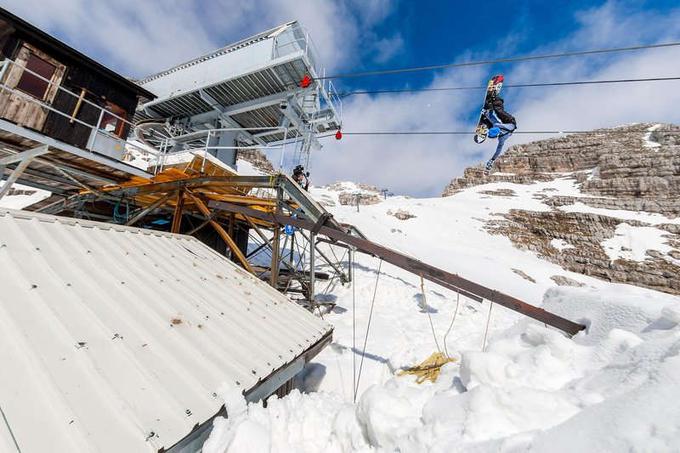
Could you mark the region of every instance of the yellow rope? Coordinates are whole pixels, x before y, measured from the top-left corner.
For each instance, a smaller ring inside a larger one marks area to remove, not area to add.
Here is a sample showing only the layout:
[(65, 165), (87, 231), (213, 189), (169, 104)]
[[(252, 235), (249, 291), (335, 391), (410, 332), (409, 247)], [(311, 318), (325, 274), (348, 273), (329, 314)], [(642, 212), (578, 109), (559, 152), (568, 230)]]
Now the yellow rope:
[(420, 364), (416, 366), (404, 369), (398, 373), (399, 376), (408, 375), (412, 375), (417, 376), (416, 381), (417, 384), (422, 384), (426, 379), (432, 382), (436, 381), (440, 373), (442, 366), (448, 363), (457, 361), (456, 359), (448, 357), (443, 352), (435, 352)]

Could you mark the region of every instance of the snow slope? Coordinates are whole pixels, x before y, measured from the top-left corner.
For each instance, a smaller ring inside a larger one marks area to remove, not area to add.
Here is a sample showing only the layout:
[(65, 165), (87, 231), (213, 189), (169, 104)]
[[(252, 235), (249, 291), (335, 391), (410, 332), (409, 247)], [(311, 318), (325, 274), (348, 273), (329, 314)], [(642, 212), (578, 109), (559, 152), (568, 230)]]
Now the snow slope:
[[(318, 296), (338, 304), (325, 318), (335, 326), (334, 342), (309, 365), (297, 391), (280, 400), (270, 399), (268, 406), (243, 404), (237, 397), (226, 398), (230, 419), (218, 419), (204, 452), (274, 451), (327, 452), (364, 451), (440, 452), (461, 451), (487, 452), (508, 451), (680, 451), (680, 341), (680, 301), (674, 296), (625, 285), (613, 284), (565, 271), (527, 251), (516, 250), (506, 237), (489, 235), (483, 228), (485, 220), (513, 208), (548, 210), (536, 195), (546, 191), (564, 195), (579, 194), (574, 181), (567, 178), (529, 185), (498, 183), (470, 188), (450, 197), (431, 199), (389, 198), (378, 205), (355, 207), (336, 205), (331, 209), (337, 219), (357, 225), (369, 238), (471, 279), (588, 325), (588, 329), (572, 339), (501, 307), (478, 303), (426, 282), (423, 296), (418, 278), (372, 257), (358, 255), (355, 270), (355, 307), (351, 287), (332, 286)], [(439, 347), (457, 360), (444, 366), (437, 382), (417, 385), (413, 377), (397, 375), (398, 369), (420, 363)], [(647, 237), (640, 231), (632, 252), (637, 256), (649, 244), (658, 249), (661, 237)], [(586, 285), (581, 288), (555, 287), (553, 276), (564, 276)], [(315, 197), (337, 201), (337, 192), (314, 188)], [(386, 213), (401, 208), (417, 217), (402, 221)], [(353, 380), (361, 367), (356, 404), (353, 400)], [(512, 189), (514, 197), (488, 195), (500, 189)], [(370, 332), (366, 331), (374, 290), (376, 295)], [(362, 368), (363, 339), (368, 339)], [(488, 319), (489, 333), (485, 346), (484, 335)]]

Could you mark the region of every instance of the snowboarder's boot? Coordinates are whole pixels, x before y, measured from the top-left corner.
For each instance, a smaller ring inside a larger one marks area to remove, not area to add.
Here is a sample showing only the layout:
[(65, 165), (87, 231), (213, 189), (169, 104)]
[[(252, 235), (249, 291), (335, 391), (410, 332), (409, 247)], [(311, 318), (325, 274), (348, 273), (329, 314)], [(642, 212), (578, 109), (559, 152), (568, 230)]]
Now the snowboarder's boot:
[(493, 167), (494, 163), (494, 161), (493, 160), (489, 160), (485, 165), (484, 171), (484, 175), (487, 176), (489, 176)]

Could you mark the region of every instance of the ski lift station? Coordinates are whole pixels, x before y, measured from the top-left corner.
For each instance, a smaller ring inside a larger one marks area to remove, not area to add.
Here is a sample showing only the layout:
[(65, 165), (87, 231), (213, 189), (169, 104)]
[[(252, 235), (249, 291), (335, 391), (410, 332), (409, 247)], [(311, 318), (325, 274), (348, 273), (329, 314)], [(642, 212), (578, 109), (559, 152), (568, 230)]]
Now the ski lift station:
[[(290, 22), (141, 80), (138, 84), (158, 97), (139, 106), (136, 116), (142, 135), (165, 151), (202, 148), (233, 168), (236, 162), (236, 150), (245, 148), (281, 146), (288, 141), (299, 143), (297, 153), (305, 158), (307, 164), (311, 149), (320, 149), (317, 134), (340, 129), (341, 102), (330, 80), (311, 82), (326, 73), (318, 64), (316, 52), (307, 32), (296, 22)], [(173, 134), (171, 143), (164, 142), (157, 137), (168, 137)]]
[[(183, 199), (174, 188), (163, 195), (150, 191), (146, 201), (132, 196), (121, 202), (137, 214), (149, 214), (148, 222), (114, 215), (108, 191), (121, 186), (170, 182), (207, 174), (236, 181), (215, 191), (222, 199), (268, 206), (271, 202), (246, 195), (256, 185), (241, 182), (235, 165), (237, 149), (282, 148), (285, 142), (295, 143), (299, 159), (318, 147), (317, 134), (340, 127), (339, 103), (330, 84), (311, 82), (322, 71), (308, 34), (297, 22), (291, 22), (134, 83), (6, 11), (0, 9), (0, 173), (5, 183), (0, 187), (0, 199), (10, 193), (14, 182), (50, 192), (50, 197), (21, 211), (3, 210), (0, 215), (0, 327), (2, 370), (0, 374), (0, 451), (198, 451), (210, 431), (213, 417), (225, 414), (221, 390), (239, 388), (250, 402), (289, 392), (295, 374), (331, 340), (332, 327), (232, 261), (247, 251), (248, 228), (242, 216), (211, 217), (211, 225), (191, 235), (180, 234), (196, 228), (204, 198), (199, 189)], [(175, 212), (172, 231), (163, 232), (163, 222), (154, 222), (165, 209)], [(321, 214), (298, 190), (298, 199)], [(164, 162), (176, 163), (162, 173)]]

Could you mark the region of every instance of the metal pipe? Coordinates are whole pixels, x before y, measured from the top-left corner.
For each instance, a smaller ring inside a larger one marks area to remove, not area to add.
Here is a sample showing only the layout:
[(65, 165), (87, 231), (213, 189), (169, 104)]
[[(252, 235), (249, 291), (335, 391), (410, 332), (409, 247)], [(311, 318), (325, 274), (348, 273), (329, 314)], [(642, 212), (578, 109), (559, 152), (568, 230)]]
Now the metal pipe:
[(315, 240), (316, 234), (312, 231), (310, 234), (310, 261), (309, 284), (309, 302), (313, 305), (315, 302), (315, 248)]

